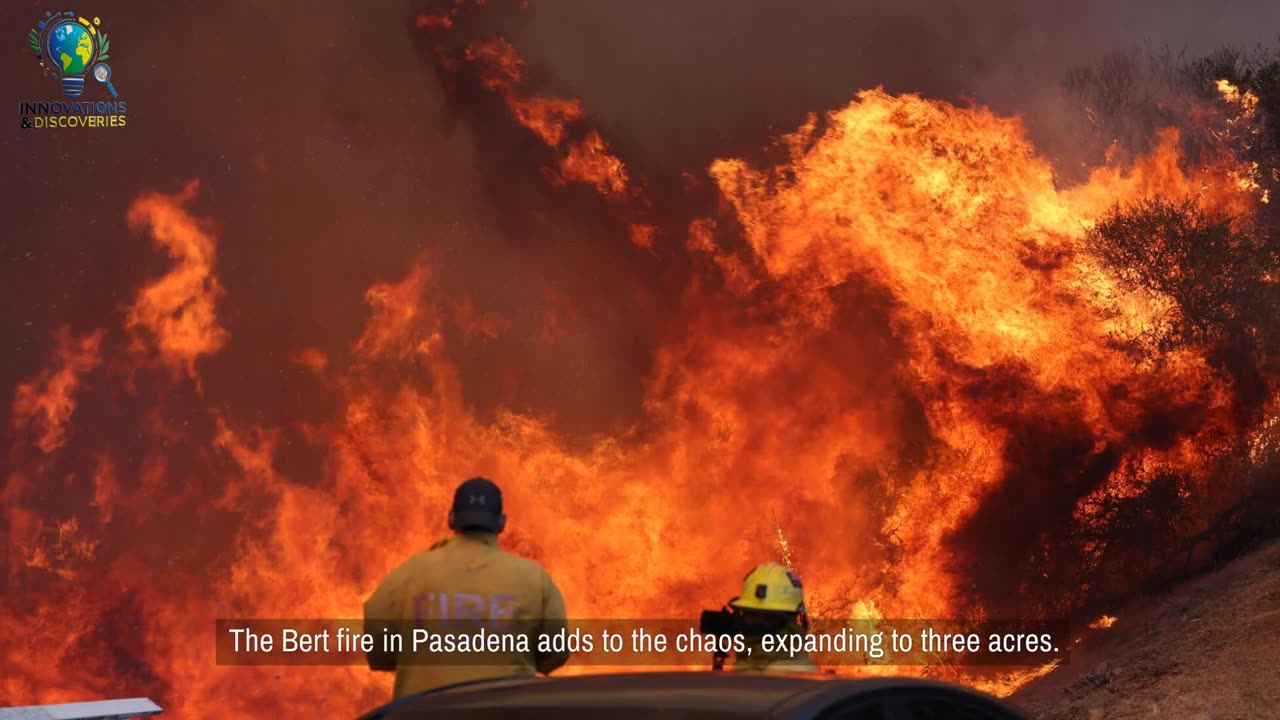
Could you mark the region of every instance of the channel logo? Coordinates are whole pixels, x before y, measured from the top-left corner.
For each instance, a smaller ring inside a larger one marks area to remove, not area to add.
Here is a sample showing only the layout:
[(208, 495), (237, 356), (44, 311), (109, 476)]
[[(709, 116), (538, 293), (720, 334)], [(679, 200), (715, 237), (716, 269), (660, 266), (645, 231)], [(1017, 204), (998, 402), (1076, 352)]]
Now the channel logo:
[[(101, 27), (101, 18), (95, 17), (90, 20), (73, 12), (47, 13), (28, 34), (28, 43), (42, 71), (47, 77), (59, 81), (63, 95), (70, 100), (52, 100), (20, 102), (21, 128), (117, 128), (126, 126), (126, 105), (112, 81), (112, 69), (105, 61), (109, 59), (110, 41)], [(99, 84), (104, 100), (80, 100), (86, 89), (86, 74)]]

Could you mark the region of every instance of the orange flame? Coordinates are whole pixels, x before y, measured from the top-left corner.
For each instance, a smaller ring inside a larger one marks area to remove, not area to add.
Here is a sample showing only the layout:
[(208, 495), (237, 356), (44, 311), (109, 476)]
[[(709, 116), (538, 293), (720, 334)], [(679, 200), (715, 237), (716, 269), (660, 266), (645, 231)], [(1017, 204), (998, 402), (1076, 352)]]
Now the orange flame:
[(75, 339), (65, 326), (58, 333), (55, 366), (41, 371), (35, 379), (17, 385), (12, 411), (12, 425), (17, 430), (29, 429), (34, 436), (34, 444), (47, 455), (63, 446), (66, 441), (66, 428), (75, 410), (75, 395), (83, 375), (97, 367), (100, 362), (100, 348), (104, 333), (100, 331)]
[(199, 181), (191, 181), (180, 193), (173, 195), (154, 193), (143, 195), (130, 208), (127, 221), (136, 230), (150, 230), (157, 246), (166, 250), (175, 263), (169, 273), (141, 289), (127, 317), (126, 326), (134, 335), (136, 348), (149, 341), (154, 344), (162, 361), (178, 372), (183, 372), (193, 379), (197, 377), (195, 363), (200, 357), (217, 352), (228, 340), (228, 332), (217, 323), (215, 304), (224, 291), (213, 272), (215, 242), (211, 234), (182, 207), (193, 198), (198, 189)]
[(592, 185), (602, 194), (622, 193), (627, 187), (627, 175), (622, 162), (608, 152), (607, 146), (602, 138), (592, 130), (583, 141), (569, 146), (560, 166), (560, 178), (566, 181), (586, 183)]
[(487, 89), (501, 94), (516, 120), (523, 126), (534, 133), (548, 146), (562, 150), (557, 167), (550, 175), (554, 183), (581, 183), (593, 186), (603, 195), (622, 196), (628, 189), (629, 180), (624, 164), (614, 155), (598, 132), (590, 130), (579, 140), (569, 140), (568, 125), (586, 118), (580, 100), (527, 95), (524, 90), (527, 72), (526, 64), (504, 37), (469, 42), (463, 52), (463, 57), (479, 68), (482, 85)]
[(552, 147), (559, 147), (565, 138), (567, 123), (584, 118), (584, 113), (579, 101), (554, 98), (533, 97), (525, 100), (515, 99), (510, 100), (511, 108), (517, 120), (523, 125), (538, 134), (546, 144)]
[(1118, 618), (1108, 615), (1104, 615), (1089, 624), (1090, 629), (1104, 629), (1112, 627)]

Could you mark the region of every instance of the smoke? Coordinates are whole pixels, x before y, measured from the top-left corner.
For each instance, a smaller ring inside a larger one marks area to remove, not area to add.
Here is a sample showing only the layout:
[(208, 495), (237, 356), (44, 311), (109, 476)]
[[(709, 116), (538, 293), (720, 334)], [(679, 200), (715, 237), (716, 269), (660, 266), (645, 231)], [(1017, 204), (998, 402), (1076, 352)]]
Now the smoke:
[(890, 92), (914, 92), (949, 101), (971, 98), (1000, 112), (1030, 114), (1030, 129), (1041, 147), (1065, 156), (1082, 119), (1080, 108), (1063, 107), (1059, 87), (1065, 71), (1114, 51), (1149, 45), (1200, 54), (1229, 43), (1247, 46), (1274, 41), (1280, 32), (1280, 9), (1272, 2), (1246, 0), (1209, 4), (1188, 0), (1147, 1), (1130, 3), (1051, 1), (1030, 3), (1013, 1), (971, 3), (958, 0), (761, 2), (659, 0), (638, 5), (621, 0), (574, 3), (530, 3), (527, 23), (517, 29), (512, 42), (535, 64), (544, 67), (569, 97), (581, 97), (589, 113), (641, 166), (653, 169), (699, 169), (716, 156), (735, 155), (755, 148), (770, 129), (790, 130), (806, 113), (842, 107), (859, 90), (882, 85)]

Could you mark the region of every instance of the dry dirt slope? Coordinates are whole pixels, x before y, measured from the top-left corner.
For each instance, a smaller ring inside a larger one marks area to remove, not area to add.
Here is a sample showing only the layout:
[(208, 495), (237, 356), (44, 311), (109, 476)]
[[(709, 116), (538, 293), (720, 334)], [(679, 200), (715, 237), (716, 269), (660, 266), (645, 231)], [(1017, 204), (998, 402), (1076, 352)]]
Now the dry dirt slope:
[(1115, 612), (1117, 622), (1107, 630), (1092, 631), (1072, 655), (1071, 663), (1030, 684), (1009, 699), (1040, 720), (1117, 720), (1163, 718), (1174, 720), (1280, 720), (1280, 542), (1273, 542), (1217, 571), (1195, 578), (1165, 595)]

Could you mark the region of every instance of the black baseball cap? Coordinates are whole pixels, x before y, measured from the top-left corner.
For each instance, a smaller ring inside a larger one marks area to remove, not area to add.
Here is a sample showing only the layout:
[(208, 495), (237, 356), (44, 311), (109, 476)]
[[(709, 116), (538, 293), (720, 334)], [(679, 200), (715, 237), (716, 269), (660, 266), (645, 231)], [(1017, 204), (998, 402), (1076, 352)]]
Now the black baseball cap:
[(456, 490), (449, 518), (449, 525), (453, 530), (481, 529), (497, 533), (503, 530), (505, 523), (501, 490), (497, 485), (489, 479), (481, 477), (473, 477), (460, 484)]

